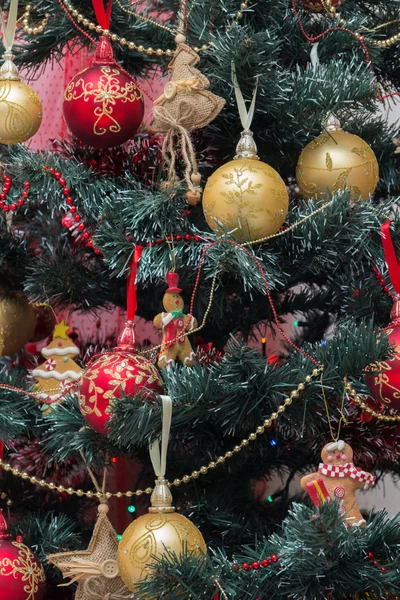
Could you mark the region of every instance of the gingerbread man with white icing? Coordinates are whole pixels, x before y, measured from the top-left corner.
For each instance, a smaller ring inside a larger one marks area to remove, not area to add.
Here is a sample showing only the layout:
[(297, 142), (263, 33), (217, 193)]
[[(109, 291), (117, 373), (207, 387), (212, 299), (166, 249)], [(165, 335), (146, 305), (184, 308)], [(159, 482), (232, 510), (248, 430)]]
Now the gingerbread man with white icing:
[(179, 274), (174, 272), (169, 272), (167, 275), (168, 288), (163, 298), (163, 306), (167, 312), (164, 312), (156, 316), (153, 321), (154, 326), (158, 329), (162, 329), (162, 339), (161, 350), (158, 361), (158, 367), (160, 368), (175, 364), (175, 360), (179, 360), (184, 366), (192, 367), (195, 363), (195, 354), (186, 333), (191, 331), (197, 327), (197, 320), (191, 315), (183, 314), (184, 302), (180, 293), (182, 290), (178, 287), (179, 281)]
[(360, 513), (355, 496), (356, 489), (369, 489), (377, 479), (372, 475), (353, 465), (353, 451), (350, 445), (341, 440), (324, 445), (321, 456), (323, 462), (319, 464), (318, 472), (310, 474), (302, 478), (300, 483), (302, 488), (308, 492), (314, 504), (318, 506), (335, 498), (339, 499), (340, 512), (347, 526), (365, 526), (366, 522)]

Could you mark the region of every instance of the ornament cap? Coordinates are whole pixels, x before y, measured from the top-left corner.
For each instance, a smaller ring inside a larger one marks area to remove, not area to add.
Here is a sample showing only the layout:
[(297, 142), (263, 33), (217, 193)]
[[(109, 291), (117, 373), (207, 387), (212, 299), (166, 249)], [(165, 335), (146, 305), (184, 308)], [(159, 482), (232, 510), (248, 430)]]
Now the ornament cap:
[(9, 540), (13, 537), (11, 535), (7, 533), (8, 529), (7, 521), (6, 520), (4, 516), (3, 511), (4, 510), (0, 509), (0, 540)]
[(136, 351), (135, 323), (133, 320), (127, 320), (124, 327), (118, 338), (118, 344), (115, 351), (123, 351), (133, 353), (137, 352)]
[(400, 326), (400, 294), (397, 294), (395, 298), (393, 306), (391, 312), (391, 320), (393, 325), (395, 325)]
[(260, 159), (257, 155), (257, 146), (254, 140), (252, 131), (246, 129), (241, 132), (241, 137), (237, 145), (235, 159), (241, 159), (246, 158), (258, 160)]
[(339, 119), (332, 114), (330, 114), (323, 123), (324, 124), (324, 128), (328, 131), (341, 131), (342, 129)]
[(93, 65), (112, 63), (114, 63), (114, 54), (111, 43), (110, 38), (107, 36), (102, 35), (96, 49), (95, 59), (94, 57)]
[(3, 56), (4, 62), (0, 68), (0, 80), (12, 80), (19, 81), (20, 77), (16, 66), (13, 61), (15, 57), (11, 52), (5, 52)]
[(149, 513), (170, 513), (175, 512), (175, 507), (172, 506), (172, 502), (173, 500), (171, 492), (168, 486), (168, 483), (165, 477), (158, 477), (155, 483), (155, 487), (150, 497), (151, 505), (149, 509)]

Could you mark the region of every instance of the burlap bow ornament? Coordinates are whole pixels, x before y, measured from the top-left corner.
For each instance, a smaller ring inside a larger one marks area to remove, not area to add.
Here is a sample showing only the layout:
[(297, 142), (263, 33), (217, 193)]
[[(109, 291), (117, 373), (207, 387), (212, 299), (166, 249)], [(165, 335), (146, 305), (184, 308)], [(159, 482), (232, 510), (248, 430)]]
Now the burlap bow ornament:
[(176, 176), (176, 163), (177, 155), (180, 151), (185, 166), (184, 173), (184, 179), (189, 190), (186, 196), (189, 204), (195, 204), (201, 199), (200, 185), (201, 177), (198, 171), (195, 153), (189, 132), (202, 128), (214, 120), (225, 104), (225, 100), (208, 91), (209, 81), (195, 66), (200, 60), (198, 54), (184, 42), (185, 37), (179, 34), (176, 38), (178, 45), (174, 58), (169, 65), (171, 75), (162, 95), (156, 100), (153, 109), (153, 118), (149, 127), (155, 132), (165, 135), (162, 151), (164, 161), (168, 167), (168, 177), (167, 186), (173, 186)]

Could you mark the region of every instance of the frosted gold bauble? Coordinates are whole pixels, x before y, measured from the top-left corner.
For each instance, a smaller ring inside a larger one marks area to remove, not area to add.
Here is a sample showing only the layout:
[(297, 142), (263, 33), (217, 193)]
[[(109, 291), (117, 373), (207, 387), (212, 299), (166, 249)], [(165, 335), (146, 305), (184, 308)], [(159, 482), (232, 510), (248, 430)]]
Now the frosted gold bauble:
[(361, 199), (366, 200), (375, 192), (379, 179), (379, 169), (376, 157), (370, 146), (362, 139), (356, 135), (343, 131), (338, 123), (336, 127), (322, 133), (305, 147), (300, 156), (296, 171), (297, 183), (303, 196), (309, 199), (317, 196), (319, 200), (328, 200), (331, 194), (336, 193), (347, 188), (351, 193), (351, 199), (356, 201)]
[(0, 356), (6, 356), (11, 355), (20, 350), (26, 343), (32, 339), (35, 330), (37, 315), (34, 307), (27, 301), (25, 297), (17, 294), (8, 295), (2, 294), (0, 297)]
[(277, 232), (284, 221), (288, 211), (288, 194), (285, 184), (280, 176), (273, 168), (254, 157), (237, 158), (223, 165), (208, 179), (203, 196), (203, 209), (206, 220), (211, 229), (218, 234), (230, 233), (235, 238), (242, 242), (259, 240)]
[(197, 554), (200, 560), (206, 553), (206, 544), (200, 532), (193, 523), (182, 515), (175, 512), (171, 505), (172, 498), (166, 480), (162, 478), (158, 478), (151, 498), (152, 506), (147, 514), (140, 517), (131, 523), (125, 531), (119, 544), (118, 553), (118, 561), (119, 573), (124, 583), (131, 591), (135, 591), (135, 584), (151, 575), (151, 567), (155, 561), (154, 557), (159, 557), (169, 551), (179, 556), (186, 550), (193, 554)]
[(11, 145), (26, 141), (34, 135), (38, 130), (41, 124), (42, 118), (42, 107), (41, 102), (37, 94), (26, 84), (19, 80), (0, 79), (0, 143)]

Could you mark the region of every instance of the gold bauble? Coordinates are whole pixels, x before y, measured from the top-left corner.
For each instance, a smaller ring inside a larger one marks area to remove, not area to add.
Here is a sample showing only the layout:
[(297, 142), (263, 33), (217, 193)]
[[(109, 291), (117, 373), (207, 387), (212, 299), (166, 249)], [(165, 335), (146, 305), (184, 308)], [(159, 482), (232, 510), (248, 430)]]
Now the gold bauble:
[(11, 145), (27, 141), (30, 138), (38, 131), (42, 120), (42, 104), (37, 94), (28, 85), (21, 81), (16, 68), (12, 60), (13, 56), (9, 53), (5, 53), (4, 58), (6, 59), (0, 70), (0, 143)]
[(229, 233), (235, 238), (242, 242), (250, 241), (254, 242), (273, 234), (277, 232), (284, 221), (288, 211), (288, 194), (285, 184), (279, 174), (270, 166), (260, 161), (256, 154), (257, 149), (250, 131), (244, 131), (238, 145), (235, 159), (223, 165), (208, 179), (203, 196), (203, 209), (206, 220), (211, 229), (216, 233), (222, 235)]
[(24, 345), (32, 339), (36, 324), (37, 314), (34, 307), (27, 301), (25, 297), (19, 294), (8, 294), (0, 293), (0, 356), (9, 356), (20, 350)]
[(120, 541), (118, 551), (118, 564), (120, 576), (127, 587), (134, 592), (136, 583), (151, 576), (151, 568), (155, 561), (153, 557), (159, 557), (169, 551), (174, 552), (178, 557), (186, 547), (189, 552), (198, 554), (200, 561), (206, 552), (206, 544), (200, 532), (193, 523), (182, 515), (178, 514), (171, 505), (172, 499), (166, 480), (159, 477), (151, 498), (152, 506), (147, 514), (143, 515), (131, 523), (125, 531)]
[(352, 200), (366, 200), (375, 192), (379, 179), (379, 166), (373, 150), (365, 141), (356, 135), (343, 131), (337, 118), (330, 118), (326, 130), (304, 148), (299, 158), (296, 171), (297, 183), (303, 196), (308, 199), (316, 197), (320, 200), (329, 200), (329, 193), (336, 193), (346, 188), (350, 190)]

